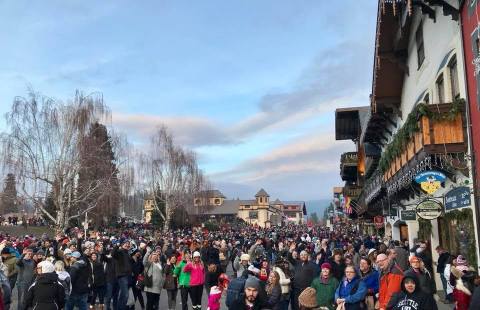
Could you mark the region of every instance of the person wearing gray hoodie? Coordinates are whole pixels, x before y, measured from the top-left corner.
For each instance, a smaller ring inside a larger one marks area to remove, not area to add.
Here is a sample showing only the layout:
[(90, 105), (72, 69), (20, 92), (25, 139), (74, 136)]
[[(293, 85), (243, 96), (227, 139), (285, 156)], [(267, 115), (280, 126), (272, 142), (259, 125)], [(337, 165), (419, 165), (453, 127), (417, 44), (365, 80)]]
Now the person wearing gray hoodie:
[(29, 248), (25, 248), (22, 255), (18, 260), (16, 264), (17, 264), (18, 271), (17, 282), (18, 298), (17, 309), (22, 310), (24, 302), (25, 295), (29, 287), (33, 282), (34, 280), (36, 264), (33, 258), (33, 250)]

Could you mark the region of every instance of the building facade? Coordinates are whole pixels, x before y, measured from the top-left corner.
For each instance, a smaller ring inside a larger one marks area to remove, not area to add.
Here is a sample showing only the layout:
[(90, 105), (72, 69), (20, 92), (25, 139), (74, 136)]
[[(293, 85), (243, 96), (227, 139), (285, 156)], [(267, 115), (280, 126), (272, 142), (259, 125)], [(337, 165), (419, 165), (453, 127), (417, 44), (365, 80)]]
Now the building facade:
[(347, 186), (355, 185), (358, 195), (352, 197), (358, 218), (382, 224), (384, 236), (397, 240), (408, 240), (412, 245), (417, 239), (428, 240), (433, 260), (437, 259), (436, 246), (441, 245), (453, 253), (463, 253), (474, 266), (478, 263), (478, 255), (475, 201), (473, 193), (473, 186), (469, 122), (468, 99), (460, 18), (459, 1), (379, 1), (378, 7), (371, 101), (368, 106), (351, 109), (338, 109), (336, 115), (337, 139), (350, 139), (354, 141), (357, 155), (356, 169), (352, 168), (352, 158), (341, 157), (341, 171)]
[[(463, 37), (463, 47), (464, 51), (466, 79), (468, 98), (467, 97), (469, 116), (469, 124), (471, 141), (472, 155), (472, 174), (474, 194), (476, 198), (475, 205), (477, 206), (476, 211), (476, 221), (480, 224), (480, 213), (479, 209), (480, 203), (480, 27), (480, 4), (478, 0), (468, 0), (462, 2), (461, 11), (461, 21)], [(480, 244), (477, 244), (477, 248), (480, 248)]]
[[(273, 202), (270, 201), (270, 196), (264, 189), (260, 189), (253, 199), (245, 200), (236, 199), (232, 200), (226, 199), (220, 191), (216, 190), (202, 198), (195, 198), (195, 205), (199, 210), (196, 215), (203, 221), (214, 221), (220, 223), (228, 223), (237, 218), (242, 220), (246, 223), (263, 227), (280, 226), (286, 223), (304, 224), (306, 212), (306, 207), (304, 202), (296, 201), (291, 201), (281, 202), (278, 198)], [(209, 202), (208, 206), (203, 205), (205, 201)]]

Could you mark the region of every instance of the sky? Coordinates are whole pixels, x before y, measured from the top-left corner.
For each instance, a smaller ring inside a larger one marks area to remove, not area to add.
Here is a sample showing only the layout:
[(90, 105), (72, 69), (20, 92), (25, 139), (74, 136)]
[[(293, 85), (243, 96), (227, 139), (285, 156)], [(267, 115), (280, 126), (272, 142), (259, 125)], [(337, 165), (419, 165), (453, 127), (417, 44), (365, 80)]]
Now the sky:
[[(59, 100), (69, 100), (78, 89), (85, 93), (101, 92), (106, 103), (112, 111), (112, 126), (140, 147), (144, 144), (159, 125), (166, 125), (173, 134), (176, 142), (197, 152), (200, 166), (217, 188), (230, 198), (250, 198), (263, 187), (274, 200), (310, 200), (331, 198), (333, 186), (342, 184), (339, 174), (339, 159), (342, 152), (355, 150), (352, 141), (334, 141), (334, 114), (335, 108), (368, 105), (371, 86), (377, 5), (376, 0), (310, 1), (266, 1), (260, 0), (224, 1), (125, 1), (121, 0), (87, 1), (36, 1), (0, 1), (0, 112), (3, 116), (8, 111), (15, 96), (25, 96), (29, 87), (40, 93)], [(0, 121), (0, 131), (6, 127), (3, 117)]]

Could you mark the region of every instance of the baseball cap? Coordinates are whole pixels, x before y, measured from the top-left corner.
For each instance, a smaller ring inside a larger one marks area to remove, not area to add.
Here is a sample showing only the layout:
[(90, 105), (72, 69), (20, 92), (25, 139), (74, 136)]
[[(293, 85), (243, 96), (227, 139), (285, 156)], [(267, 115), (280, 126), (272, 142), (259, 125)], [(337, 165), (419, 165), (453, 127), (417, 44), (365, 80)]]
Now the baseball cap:
[(81, 257), (81, 254), (77, 251), (75, 251), (69, 255), (72, 257), (77, 258), (77, 259)]

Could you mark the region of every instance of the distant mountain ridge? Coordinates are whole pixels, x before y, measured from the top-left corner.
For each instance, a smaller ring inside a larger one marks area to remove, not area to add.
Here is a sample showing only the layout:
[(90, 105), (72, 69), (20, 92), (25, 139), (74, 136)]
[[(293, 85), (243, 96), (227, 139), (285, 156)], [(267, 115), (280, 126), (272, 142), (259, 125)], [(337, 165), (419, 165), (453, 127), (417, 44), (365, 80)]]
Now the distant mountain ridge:
[(307, 212), (307, 218), (311, 214), (315, 212), (316, 212), (319, 218), (323, 217), (324, 210), (329, 206), (332, 200), (328, 199), (321, 199), (317, 200), (313, 200), (305, 201)]

